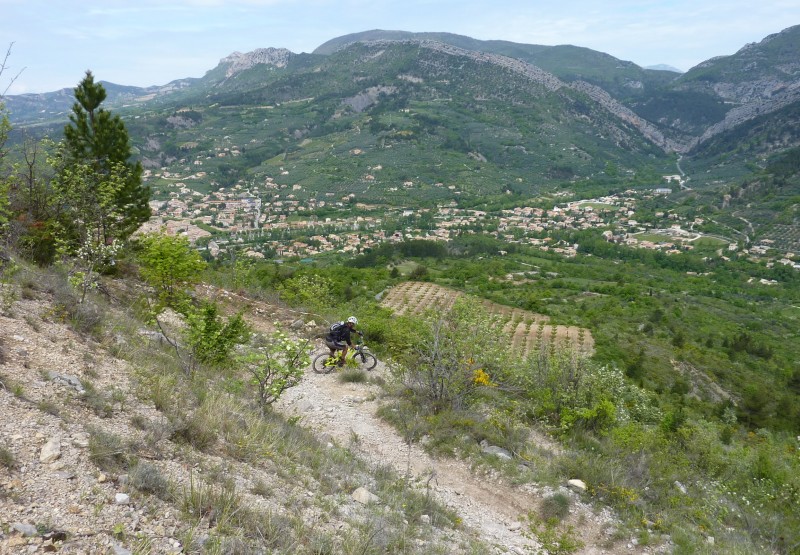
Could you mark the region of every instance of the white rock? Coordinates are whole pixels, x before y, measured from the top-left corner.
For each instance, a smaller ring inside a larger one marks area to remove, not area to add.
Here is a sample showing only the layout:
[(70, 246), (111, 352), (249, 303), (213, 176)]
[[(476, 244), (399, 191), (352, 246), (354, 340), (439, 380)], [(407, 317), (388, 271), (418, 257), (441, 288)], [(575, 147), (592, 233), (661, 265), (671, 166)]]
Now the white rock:
[(54, 436), (44, 445), (41, 451), (39, 459), (42, 464), (50, 463), (61, 457), (61, 440), (59, 436)]
[(125, 505), (129, 503), (130, 499), (129, 495), (122, 493), (117, 493), (115, 496), (115, 503), (119, 505)]
[(352, 498), (356, 501), (364, 505), (367, 505), (371, 503), (376, 503), (380, 502), (380, 498), (369, 491), (365, 488), (359, 487), (351, 494)]
[(74, 446), (83, 448), (87, 448), (89, 445), (89, 440), (88, 436), (84, 436), (80, 435), (82, 436), (76, 436), (73, 440), (72, 442)]
[(118, 544), (113, 544), (111, 548), (112, 550), (113, 555), (132, 555), (132, 552), (124, 547)]
[(32, 537), (37, 535), (38, 533), (36, 526), (30, 524), (17, 522), (12, 524), (11, 529), (16, 531), (26, 537)]
[(484, 453), (492, 455), (504, 460), (511, 460), (512, 456), (510, 452), (504, 449), (497, 446), (487, 445), (485, 441), (481, 443), (482, 451)]
[(573, 490), (579, 492), (585, 492), (587, 489), (586, 483), (579, 479), (569, 479), (567, 485)]

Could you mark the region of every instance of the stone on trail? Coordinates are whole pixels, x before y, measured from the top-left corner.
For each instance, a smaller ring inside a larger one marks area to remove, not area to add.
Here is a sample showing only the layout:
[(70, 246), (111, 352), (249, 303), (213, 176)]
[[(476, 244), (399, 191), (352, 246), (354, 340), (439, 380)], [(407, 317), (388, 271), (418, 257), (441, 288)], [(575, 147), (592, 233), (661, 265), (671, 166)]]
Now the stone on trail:
[(359, 487), (351, 494), (352, 498), (356, 501), (364, 505), (380, 502), (380, 498), (363, 487)]
[(61, 440), (59, 436), (54, 436), (44, 445), (41, 451), (39, 461), (44, 464), (50, 463), (61, 457)]
[(38, 531), (36, 526), (29, 524), (16, 522), (12, 524), (11, 528), (21, 534), (25, 537), (32, 537), (38, 535)]

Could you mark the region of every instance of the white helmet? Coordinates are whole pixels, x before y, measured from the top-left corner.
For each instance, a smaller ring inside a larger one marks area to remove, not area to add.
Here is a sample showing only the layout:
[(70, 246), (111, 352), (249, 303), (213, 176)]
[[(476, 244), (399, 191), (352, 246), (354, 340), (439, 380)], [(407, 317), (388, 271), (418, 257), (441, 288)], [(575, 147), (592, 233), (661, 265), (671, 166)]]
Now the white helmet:
[(356, 317), (354, 316), (350, 316), (347, 320), (347, 322), (356, 325), (358, 324), (358, 321)]

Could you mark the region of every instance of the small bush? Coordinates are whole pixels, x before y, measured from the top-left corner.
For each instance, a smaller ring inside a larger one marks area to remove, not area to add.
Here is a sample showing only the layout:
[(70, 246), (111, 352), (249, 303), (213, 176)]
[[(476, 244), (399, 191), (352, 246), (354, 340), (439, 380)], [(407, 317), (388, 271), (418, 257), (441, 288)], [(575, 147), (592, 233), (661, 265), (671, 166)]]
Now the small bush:
[(42, 400), (37, 405), (38, 409), (48, 414), (55, 416), (59, 416), (60, 412), (59, 406), (53, 402), (49, 400)]
[(53, 296), (53, 315), (69, 324), (76, 332), (95, 335), (100, 331), (104, 318), (102, 310), (95, 304), (87, 300), (81, 302), (70, 285), (65, 281), (56, 282), (54, 275), (50, 286)]
[(179, 389), (176, 376), (167, 374), (151, 375), (147, 381), (141, 384), (140, 390), (142, 398), (150, 398), (156, 409), (162, 412), (168, 412), (175, 405), (179, 405), (183, 403), (182, 396)]
[(104, 470), (117, 470), (126, 466), (128, 453), (123, 441), (119, 436), (97, 429), (90, 429), (89, 448), (89, 459), (100, 468)]
[(27, 286), (23, 286), (21, 293), (21, 298), (25, 300), (35, 300), (39, 297), (35, 289)]
[(148, 430), (149, 426), (149, 421), (142, 415), (137, 414), (132, 416), (130, 420), (132, 426), (142, 431)]
[(343, 383), (365, 383), (368, 381), (368, 377), (365, 371), (358, 369), (346, 368), (343, 372), (339, 374), (339, 381)]
[(16, 460), (12, 452), (8, 448), (0, 446), (0, 466), (8, 469), (12, 469), (16, 468), (17, 464)]
[(221, 316), (219, 308), (216, 304), (205, 302), (198, 308), (194, 308), (186, 314), (186, 322), (185, 337), (193, 358), (197, 362), (214, 367), (220, 367), (229, 362), (232, 352), (237, 345), (245, 343), (249, 338), (250, 330), (241, 313), (228, 318)]
[(169, 495), (170, 487), (169, 481), (163, 476), (158, 468), (153, 465), (139, 461), (129, 472), (129, 484), (134, 488), (139, 491), (152, 494), (162, 499), (166, 499)]
[(171, 420), (174, 427), (170, 439), (180, 442), (189, 444), (194, 448), (202, 451), (212, 446), (218, 437), (214, 429), (199, 411), (195, 411), (192, 415), (175, 417), (174, 415)]
[(310, 550), (315, 555), (332, 555), (336, 553), (336, 547), (332, 537), (322, 532), (314, 531), (309, 541)]
[(39, 332), (41, 328), (39, 322), (33, 316), (29, 315), (25, 315), (24, 318), (25, 322), (29, 325), (30, 328), (36, 332)]
[(85, 301), (83, 303), (79, 303), (69, 310), (69, 324), (76, 332), (87, 334), (96, 335), (100, 332), (104, 318), (102, 311), (96, 304)]
[(265, 481), (258, 479), (253, 485), (251, 489), (251, 493), (258, 495), (265, 498), (269, 498), (274, 496), (273, 488), (268, 485)]
[(559, 522), (568, 516), (571, 503), (570, 497), (563, 493), (556, 493), (545, 498), (541, 503), (539, 512), (542, 519), (547, 522), (552, 521)]
[(23, 387), (21, 383), (16, 383), (12, 382), (9, 386), (10, 388), (10, 392), (16, 397), (22, 399), (25, 397), (25, 392)]
[(221, 531), (234, 531), (238, 528), (246, 538), (257, 540), (260, 546), (272, 548), (287, 547), (293, 543), (291, 521), (287, 518), (271, 512), (262, 512), (251, 509), (243, 504), (243, 500), (232, 484), (205, 483), (197, 482), (192, 477), (188, 488), (184, 490), (181, 506), (184, 512), (195, 520), (207, 519), (209, 524)]
[(265, 513), (259, 513), (251, 511), (245, 511), (240, 516), (241, 525), (247, 535), (258, 539), (265, 546), (273, 549), (288, 548), (293, 545), (292, 521), (288, 518), (276, 512), (268, 511)]
[[(453, 455), (457, 453), (465, 454), (476, 449), (480, 440), (488, 437), (482, 430), (486, 427), (480, 415), (469, 411), (446, 410), (434, 415), (428, 416), (424, 419), (425, 433), (429, 434), (429, 439), (424, 448), (433, 454), (448, 454)], [(420, 426), (420, 424), (413, 424), (413, 426)]]
[(81, 383), (84, 389), (84, 393), (83, 400), (94, 413), (102, 418), (110, 418), (113, 414), (113, 407), (108, 396), (105, 395), (97, 390), (92, 383), (86, 380), (82, 380)]

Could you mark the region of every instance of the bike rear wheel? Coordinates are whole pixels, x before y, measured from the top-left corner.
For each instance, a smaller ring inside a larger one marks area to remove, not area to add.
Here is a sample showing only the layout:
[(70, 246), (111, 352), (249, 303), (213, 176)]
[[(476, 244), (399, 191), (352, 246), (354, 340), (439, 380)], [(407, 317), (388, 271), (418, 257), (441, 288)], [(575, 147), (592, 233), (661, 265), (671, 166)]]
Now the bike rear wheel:
[(322, 353), (313, 359), (312, 368), (316, 373), (323, 374), (328, 374), (336, 368), (336, 357), (331, 357), (330, 353)]
[(377, 364), (377, 358), (370, 353), (357, 353), (354, 358), (360, 369), (368, 371), (374, 369)]

